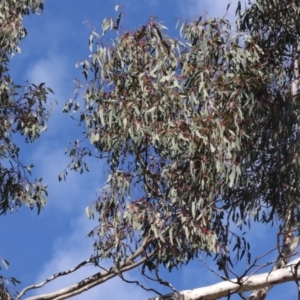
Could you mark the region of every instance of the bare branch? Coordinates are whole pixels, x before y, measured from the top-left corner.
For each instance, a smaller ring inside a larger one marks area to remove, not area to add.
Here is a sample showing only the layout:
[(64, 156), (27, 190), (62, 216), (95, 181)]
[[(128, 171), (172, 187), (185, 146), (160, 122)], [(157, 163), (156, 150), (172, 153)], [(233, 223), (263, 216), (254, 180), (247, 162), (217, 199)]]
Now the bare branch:
[[(77, 283), (51, 293), (35, 296), (27, 298), (27, 300), (53, 300), (66, 299), (72, 296), (74, 296), (88, 290), (93, 287), (102, 283), (125, 272), (137, 267), (142, 264), (154, 255), (154, 251), (144, 256), (138, 261), (134, 263), (134, 259), (143, 254), (146, 246), (152, 240), (148, 237), (146, 237), (140, 247), (134, 253), (121, 263), (119, 268), (111, 267), (110, 269), (99, 272), (78, 282)], [(20, 294), (17, 299), (20, 299), (23, 294), (30, 289), (39, 287), (58, 277), (57, 274), (51, 277), (35, 287), (35, 285), (29, 287), (24, 289)], [(64, 271), (66, 272), (61, 272), (59, 276), (66, 275), (72, 273), (68, 271)], [(78, 266), (82, 266), (84, 262), (70, 270), (74, 271), (79, 268)]]
[(37, 284), (31, 285), (23, 289), (16, 298), (16, 300), (19, 300), (28, 290), (40, 288), (41, 287), (53, 280), (61, 276), (64, 276), (73, 272), (77, 270), (83, 266), (93, 261), (93, 257), (82, 262), (76, 266), (66, 271), (63, 271), (53, 275), (44, 281), (39, 284)]
[(215, 300), (236, 293), (240, 293), (249, 291), (254, 290), (258, 290), (279, 284), (300, 279), (300, 272), (298, 271), (298, 267), (300, 263), (300, 258), (297, 258), (287, 265), (280, 269), (265, 273), (252, 276), (248, 276), (243, 278), (239, 280), (235, 279), (228, 281), (221, 282), (210, 286), (199, 288), (191, 290), (185, 290), (180, 292), (167, 294), (162, 296), (151, 298), (148, 300), (199, 300), (203, 299), (210, 300)]
[[(292, 236), (292, 232), (287, 232), (286, 235), (285, 239), (285, 243), (282, 248), (281, 252), (272, 270), (273, 271), (280, 269), (286, 265), (290, 259), (300, 242), (300, 237), (298, 236), (293, 238)], [(264, 300), (268, 292), (273, 286), (274, 285), (269, 286), (262, 289), (256, 290), (247, 298), (250, 300)]]
[(160, 295), (162, 294), (160, 293), (154, 289), (152, 288), (148, 288), (141, 284), (138, 280), (134, 280), (134, 281), (126, 279), (123, 274), (119, 274), (119, 277), (125, 282), (129, 283), (133, 283), (139, 286), (143, 289), (147, 291), (152, 291), (157, 294)]

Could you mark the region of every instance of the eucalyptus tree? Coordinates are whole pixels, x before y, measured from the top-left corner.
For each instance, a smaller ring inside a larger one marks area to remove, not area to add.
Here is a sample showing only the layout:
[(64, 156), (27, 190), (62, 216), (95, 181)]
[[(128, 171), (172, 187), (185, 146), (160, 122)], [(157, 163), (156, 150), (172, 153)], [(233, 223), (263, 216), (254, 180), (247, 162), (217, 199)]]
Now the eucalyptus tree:
[[(106, 184), (96, 200), (86, 211), (90, 218), (98, 217), (99, 225), (88, 234), (95, 238), (94, 253), (90, 258), (71, 269), (54, 275), (40, 284), (28, 287), (19, 294), (18, 299), (29, 289), (39, 287), (54, 279), (70, 273), (87, 264), (93, 264), (102, 270), (78, 283), (48, 294), (35, 296), (28, 299), (64, 299), (83, 292), (116, 276), (125, 280), (123, 273), (140, 265), (142, 274), (148, 278), (151, 270), (157, 282), (172, 287), (171, 283), (161, 279), (158, 270), (162, 265), (171, 271), (196, 259), (202, 259), (201, 254), (214, 255), (223, 283), (215, 286), (172, 293), (155, 299), (213, 299), (255, 289), (248, 299), (264, 299), (271, 285), (298, 279), (299, 258), (287, 264), (299, 244), (298, 227), (300, 194), (299, 187), (299, 146), (298, 119), (300, 107), (298, 91), (299, 29), (299, 0), (257, 0), (242, 12), (240, 2), (237, 8), (238, 21), (235, 29), (226, 19), (197, 19), (191, 22), (179, 21), (179, 37), (175, 38), (169, 36), (164, 25), (152, 18), (135, 32), (122, 28), (121, 14), (115, 19), (104, 19), (101, 34), (94, 29), (89, 39), (91, 55), (81, 63), (87, 81), (82, 102), (79, 97), (83, 85), (79, 80), (76, 97), (65, 104), (64, 111), (79, 115), (79, 121), (84, 127), (84, 138), (90, 141), (91, 147), (82, 147), (78, 139), (70, 149), (71, 168), (82, 172), (87, 168), (85, 156), (93, 156), (105, 159), (109, 173)], [(279, 256), (271, 273), (247, 277), (259, 259), (251, 259), (250, 245), (242, 231), (253, 222), (272, 223), (278, 225), (278, 242), (276, 246)], [(233, 254), (238, 262), (244, 258), (249, 266), (241, 275), (233, 275)], [(112, 260), (112, 268), (104, 270), (101, 264), (104, 259)], [(109, 34), (111, 42), (103, 43), (104, 34)], [(230, 229), (233, 222), (237, 230)]]
[[(46, 129), (46, 122), (49, 115), (49, 110), (46, 105), (47, 94), (52, 93), (52, 90), (46, 87), (44, 83), (37, 85), (27, 83), (25, 86), (16, 85), (10, 75), (8, 65), (11, 57), (21, 51), (19, 45), (20, 41), (26, 37), (27, 32), (23, 25), (23, 17), (31, 13), (38, 14), (43, 10), (43, 1), (39, 0), (28, 0), (24, 1), (14, 0), (2, 0), (0, 3), (0, 200), (0, 214), (5, 214), (24, 204), (32, 208), (37, 207), (38, 211), (44, 206), (47, 193), (46, 188), (41, 179), (32, 182), (29, 177), (30, 171), (33, 165), (25, 166), (19, 158), (20, 147), (15, 141), (18, 133), (25, 137), (25, 142), (32, 142), (39, 137), (41, 132)], [(19, 282), (14, 278), (7, 279), (0, 275), (0, 295), (1, 299), (8, 299), (9, 295), (6, 284), (7, 280), (15, 283)], [(8, 261), (2, 260), (4, 266), (7, 267)]]

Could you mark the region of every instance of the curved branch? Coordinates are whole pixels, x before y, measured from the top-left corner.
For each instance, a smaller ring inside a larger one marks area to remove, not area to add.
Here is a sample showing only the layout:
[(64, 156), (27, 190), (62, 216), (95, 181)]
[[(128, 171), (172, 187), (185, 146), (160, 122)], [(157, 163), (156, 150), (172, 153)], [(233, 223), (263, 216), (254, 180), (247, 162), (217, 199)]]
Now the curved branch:
[(143, 263), (154, 254), (154, 251), (137, 262), (134, 262), (127, 260), (123, 263), (120, 269), (112, 268), (106, 271), (99, 272), (78, 282), (77, 283), (51, 293), (35, 296), (27, 298), (27, 300), (57, 300), (66, 299), (73, 296), (77, 295), (92, 288), (93, 287), (98, 285), (110, 279), (119, 275), (119, 273), (123, 273), (137, 267)]
[(37, 284), (31, 285), (25, 288), (20, 292), (16, 298), (16, 300), (20, 300), (21, 298), (28, 290), (40, 288), (41, 287), (53, 280), (61, 276), (63, 276), (71, 273), (77, 270), (83, 266), (93, 261), (93, 258), (90, 258), (80, 263), (76, 266), (66, 271), (63, 271), (53, 275), (39, 284)]
[(261, 274), (249, 276), (243, 278), (238, 281), (237, 279), (233, 279), (229, 281), (225, 281), (212, 285), (206, 287), (198, 288), (191, 290), (186, 290), (179, 292), (172, 293), (147, 299), (151, 300), (202, 300), (200, 299), (215, 300), (236, 293), (240, 293), (260, 289), (279, 284), (300, 279), (300, 272), (299, 268), (300, 262), (300, 258), (297, 258), (287, 265), (280, 269), (274, 271), (268, 272)]
[[(140, 247), (130, 256), (120, 264), (120, 268), (112, 267), (110, 269), (103, 271), (97, 273), (78, 282), (77, 283), (56, 291), (49, 293), (41, 295), (29, 297), (27, 300), (53, 300), (66, 299), (72, 296), (79, 294), (116, 276), (120, 274), (130, 270), (142, 264), (147, 260), (154, 255), (154, 251), (144, 256), (138, 261), (134, 263), (134, 259), (143, 254), (146, 246), (151, 241), (150, 237), (146, 237)], [(19, 300), (28, 290), (41, 287), (47, 283), (60, 276), (66, 275), (78, 269), (89, 262), (92, 262), (93, 258), (90, 258), (70, 270), (58, 273), (52, 276), (38, 285), (34, 285), (27, 287), (18, 295), (17, 300)]]

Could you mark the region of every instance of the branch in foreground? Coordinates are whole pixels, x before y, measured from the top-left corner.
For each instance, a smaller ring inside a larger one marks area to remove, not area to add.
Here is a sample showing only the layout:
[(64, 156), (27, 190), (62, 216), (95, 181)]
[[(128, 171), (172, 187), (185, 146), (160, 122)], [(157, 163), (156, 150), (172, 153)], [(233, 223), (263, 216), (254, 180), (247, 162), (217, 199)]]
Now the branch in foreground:
[(172, 293), (160, 296), (148, 299), (150, 300), (203, 300), (201, 299), (209, 300), (213, 300), (233, 294), (245, 292), (280, 284), (291, 281), (300, 280), (300, 270), (298, 270), (300, 263), (300, 258), (297, 258), (283, 268), (273, 271), (261, 274), (251, 276), (247, 276), (239, 280), (235, 279), (219, 283), (209, 286), (195, 289), (191, 290), (186, 290), (179, 292)]
[(35, 289), (39, 288), (59, 277), (62, 276), (64, 276), (73, 272), (77, 270), (83, 266), (93, 261), (93, 257), (82, 262), (76, 266), (71, 269), (67, 270), (68, 271), (63, 271), (53, 275), (39, 284), (37, 284), (31, 285), (23, 289), (16, 298), (16, 300), (20, 300), (21, 298), (28, 290)]
[[(123, 273), (137, 267), (142, 264), (154, 255), (154, 251), (144, 256), (139, 260), (135, 262), (134, 259), (143, 254), (145, 248), (150, 239), (148, 236), (143, 242), (139, 249), (121, 263), (119, 270), (114, 267), (104, 271), (99, 272), (76, 283), (56, 291), (41, 295), (39, 295), (27, 298), (27, 300), (57, 300), (66, 299), (72, 297), (88, 290), (112, 278), (117, 276), (121, 273)], [(58, 277), (59, 276), (53, 275), (48, 279), (37, 285), (37, 287), (41, 286)], [(69, 271), (64, 271), (62, 275), (66, 275), (70, 273)], [(35, 288), (35, 285), (25, 289), (26, 291), (30, 289)], [(23, 295), (19, 294), (18, 299)], [(70, 270), (74, 271), (75, 268), (78, 269), (77, 267)]]
[[(283, 246), (279, 256), (272, 270), (273, 271), (280, 269), (287, 265), (290, 259), (294, 253), (298, 246), (300, 242), (300, 236), (293, 237), (292, 231), (286, 234), (285, 243)], [(265, 299), (267, 294), (269, 291), (273, 286), (274, 285), (270, 285), (270, 286), (256, 290), (253, 291), (251, 295), (246, 299), (250, 300), (261, 300)]]
[(121, 270), (118, 271), (112, 268), (106, 271), (99, 272), (91, 276), (86, 278), (79, 282), (62, 289), (46, 294), (30, 297), (26, 300), (57, 300), (66, 299), (86, 291), (110, 279), (119, 275), (119, 272), (123, 273), (137, 267), (138, 266), (146, 261), (149, 257), (144, 257), (144, 258), (135, 263), (131, 262), (127, 262), (123, 265)]

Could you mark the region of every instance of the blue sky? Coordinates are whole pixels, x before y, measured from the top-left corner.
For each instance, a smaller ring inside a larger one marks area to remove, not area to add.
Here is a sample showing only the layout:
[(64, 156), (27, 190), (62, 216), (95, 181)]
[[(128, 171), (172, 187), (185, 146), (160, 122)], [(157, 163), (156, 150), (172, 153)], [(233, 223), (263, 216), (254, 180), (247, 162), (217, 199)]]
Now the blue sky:
[[(92, 241), (86, 236), (96, 223), (88, 219), (85, 214), (85, 207), (92, 203), (96, 196), (97, 190), (103, 186), (106, 178), (103, 163), (99, 161), (93, 161), (89, 164), (90, 173), (80, 174), (69, 172), (66, 182), (58, 182), (58, 175), (67, 165), (69, 161), (63, 152), (69, 143), (80, 136), (81, 130), (69, 116), (62, 113), (62, 108), (66, 100), (73, 97), (74, 77), (82, 78), (80, 69), (75, 69), (75, 63), (84, 59), (89, 55), (88, 40), (90, 31), (88, 25), (82, 22), (87, 21), (100, 30), (103, 18), (117, 15), (114, 9), (116, 4), (122, 4), (125, 12), (125, 24), (127, 28), (133, 29), (145, 23), (150, 16), (157, 16), (169, 29), (170, 34), (176, 34), (175, 27), (178, 17), (190, 19), (207, 11), (210, 16), (223, 16), (228, 2), (221, 0), (150, 0), (146, 1), (136, 0), (117, 1), (89, 0), (46, 0), (44, 14), (25, 18), (25, 25), (29, 35), (21, 44), (22, 53), (14, 57), (10, 64), (10, 73), (16, 83), (23, 83), (27, 80), (37, 84), (43, 81), (56, 92), (53, 98), (59, 102), (55, 109), (48, 125), (48, 130), (35, 144), (23, 146), (21, 156), (25, 163), (35, 163), (33, 177), (43, 177), (49, 188), (50, 193), (47, 205), (40, 215), (24, 207), (13, 213), (0, 218), (1, 231), (0, 236), (2, 243), (0, 249), (0, 256), (7, 259), (11, 264), (7, 275), (14, 276), (23, 282), (21, 287), (40, 282), (54, 273), (70, 268), (92, 255)], [(73, 299), (145, 299), (153, 295), (144, 291), (135, 285), (127, 284), (116, 278)], [(197, 263), (193, 263), (180, 271), (169, 274), (163, 271), (166, 276), (178, 290), (194, 288), (220, 281), (221, 280)], [(255, 224), (248, 235), (251, 241), (255, 241), (252, 247), (254, 253), (261, 254), (276, 244), (275, 230)], [(84, 268), (73, 276), (62, 278), (38, 292), (46, 292), (75, 282), (98, 271), (94, 268)], [(275, 288), (267, 299), (291, 298), (296, 295), (296, 288), (294, 283)], [(227, 17), (234, 19), (235, 1), (233, 1)], [(139, 278), (138, 270), (126, 275), (131, 280)], [(143, 281), (145, 285), (151, 284)], [(170, 291), (159, 289), (166, 292)]]

